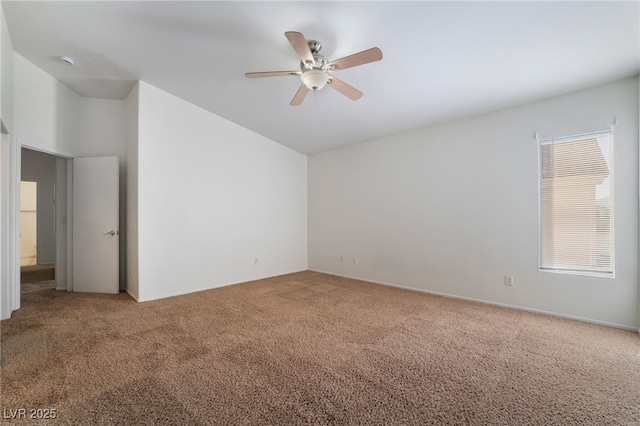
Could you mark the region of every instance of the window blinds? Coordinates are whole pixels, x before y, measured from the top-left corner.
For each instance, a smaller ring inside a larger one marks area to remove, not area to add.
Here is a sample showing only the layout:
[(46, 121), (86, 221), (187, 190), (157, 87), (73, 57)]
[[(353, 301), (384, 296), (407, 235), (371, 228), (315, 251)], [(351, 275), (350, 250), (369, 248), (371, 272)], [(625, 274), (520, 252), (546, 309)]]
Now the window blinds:
[(613, 242), (613, 198), (612, 129), (608, 129), (584, 134), (540, 140), (539, 145), (539, 198), (540, 242), (539, 264), (540, 270), (562, 271), (583, 274), (593, 274), (613, 276), (614, 269)]

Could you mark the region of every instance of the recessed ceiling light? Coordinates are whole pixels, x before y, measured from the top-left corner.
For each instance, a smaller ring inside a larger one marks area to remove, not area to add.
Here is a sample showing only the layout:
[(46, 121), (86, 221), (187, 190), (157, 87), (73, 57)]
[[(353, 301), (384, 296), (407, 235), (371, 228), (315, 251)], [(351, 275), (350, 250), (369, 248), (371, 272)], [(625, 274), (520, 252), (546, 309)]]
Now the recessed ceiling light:
[(73, 66), (75, 65), (75, 61), (68, 57), (64, 56), (59, 58), (59, 61), (64, 64), (69, 66)]

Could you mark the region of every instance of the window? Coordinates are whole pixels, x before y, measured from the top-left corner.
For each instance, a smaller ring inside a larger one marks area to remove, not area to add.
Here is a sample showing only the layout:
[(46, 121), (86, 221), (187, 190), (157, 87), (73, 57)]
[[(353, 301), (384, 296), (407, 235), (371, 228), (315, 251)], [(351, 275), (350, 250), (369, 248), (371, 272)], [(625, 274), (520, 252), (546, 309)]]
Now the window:
[(540, 270), (613, 277), (614, 272), (613, 215), (613, 168), (612, 157), (613, 141), (612, 128), (576, 135), (539, 140), (539, 266)]

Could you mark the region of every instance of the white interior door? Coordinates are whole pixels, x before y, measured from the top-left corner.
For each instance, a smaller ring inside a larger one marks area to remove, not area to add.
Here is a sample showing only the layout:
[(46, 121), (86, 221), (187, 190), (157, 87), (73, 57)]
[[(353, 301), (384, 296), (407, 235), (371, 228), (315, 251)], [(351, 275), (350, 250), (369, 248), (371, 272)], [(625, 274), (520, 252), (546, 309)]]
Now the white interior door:
[(91, 157), (73, 159), (73, 292), (119, 293), (119, 185), (118, 157)]

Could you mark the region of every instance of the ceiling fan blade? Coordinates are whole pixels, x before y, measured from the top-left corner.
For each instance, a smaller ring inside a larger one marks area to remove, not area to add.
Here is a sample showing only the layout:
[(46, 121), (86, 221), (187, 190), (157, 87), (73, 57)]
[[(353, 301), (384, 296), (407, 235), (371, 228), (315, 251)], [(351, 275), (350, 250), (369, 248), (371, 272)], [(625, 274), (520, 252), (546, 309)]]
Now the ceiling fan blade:
[(285, 35), (297, 53), (301, 61), (308, 64), (315, 65), (315, 60), (312, 54), (307, 42), (302, 33), (290, 31), (285, 33)]
[(250, 78), (275, 77), (278, 76), (289, 76), (293, 75), (296, 76), (301, 74), (301, 72), (299, 71), (272, 71), (270, 72), (253, 72), (245, 73), (245, 77)]
[(381, 50), (376, 47), (369, 49), (328, 63), (327, 66), (332, 66), (334, 70), (341, 70), (365, 64), (381, 60), (383, 56)]
[(363, 93), (355, 88), (332, 76), (328, 82), (328, 86), (334, 89), (345, 96), (355, 101), (362, 97)]
[(290, 104), (292, 106), (297, 106), (301, 104), (305, 98), (309, 90), (304, 84), (302, 84), (294, 96)]

